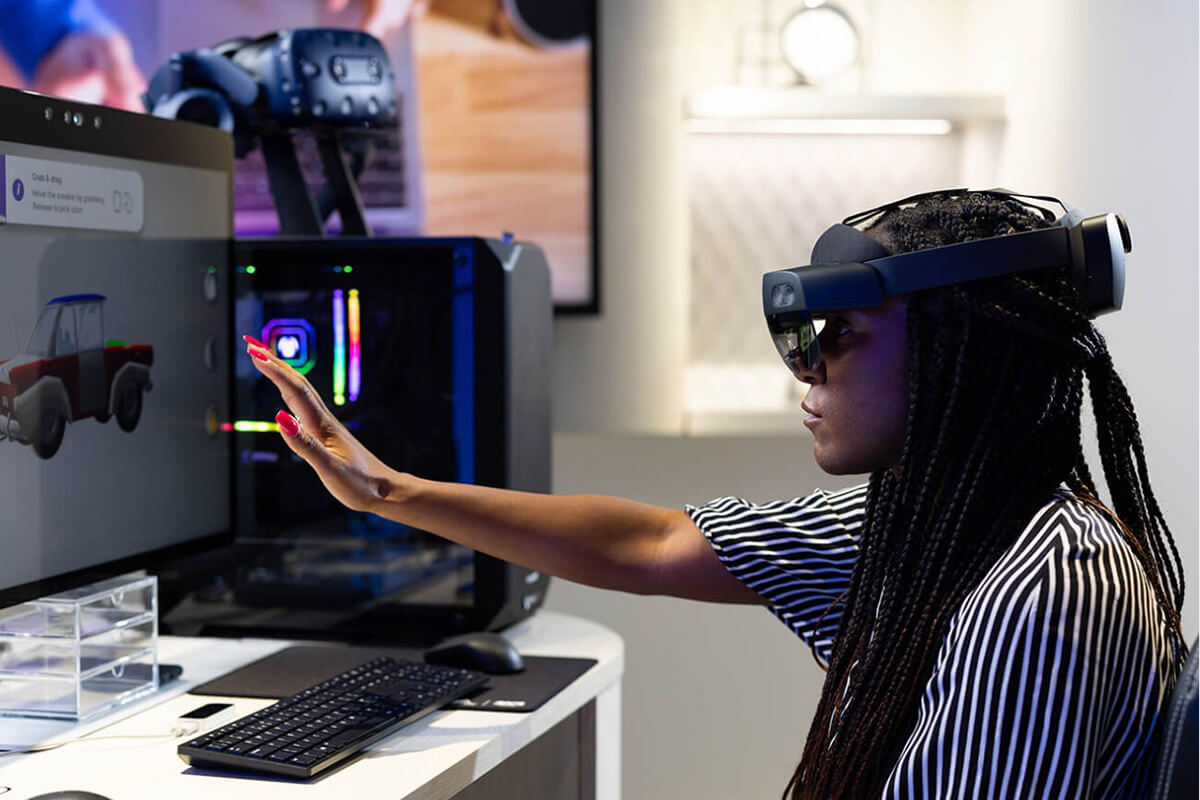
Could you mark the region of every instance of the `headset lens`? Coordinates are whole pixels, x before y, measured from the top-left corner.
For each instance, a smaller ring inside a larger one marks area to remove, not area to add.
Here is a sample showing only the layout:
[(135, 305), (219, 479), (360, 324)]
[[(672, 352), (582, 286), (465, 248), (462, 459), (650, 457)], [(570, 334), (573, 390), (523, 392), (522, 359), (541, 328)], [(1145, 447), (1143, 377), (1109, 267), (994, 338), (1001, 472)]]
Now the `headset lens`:
[(824, 319), (816, 318), (804, 313), (803, 318), (785, 327), (772, 328), (772, 337), (777, 350), (791, 371), (798, 377), (803, 373), (817, 368), (820, 363), (820, 350), (818, 338), (825, 325)]

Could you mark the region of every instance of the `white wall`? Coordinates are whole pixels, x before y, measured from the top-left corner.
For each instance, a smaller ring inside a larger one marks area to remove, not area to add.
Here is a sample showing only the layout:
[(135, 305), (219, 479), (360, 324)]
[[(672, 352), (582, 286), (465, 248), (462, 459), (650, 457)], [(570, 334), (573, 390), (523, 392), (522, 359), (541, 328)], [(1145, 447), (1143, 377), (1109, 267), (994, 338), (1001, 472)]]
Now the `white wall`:
[[(1186, 561), (1190, 588), (1184, 630), (1191, 638), (1197, 631), (1197, 412), (1198, 29), (1196, 4), (1159, 0), (1132, 4), (1115, 0), (918, 0), (860, 0), (854, 8), (875, 14), (863, 86), (876, 91), (1006, 92), (1009, 112), (998, 169), (1002, 186), (1056, 193), (1087, 210), (1125, 213), (1135, 239), (1126, 309), (1101, 323), (1140, 412), (1152, 478)], [(812, 467), (805, 437), (680, 438), (687, 299), (686, 198), (681, 165), (681, 110), (684, 91), (730, 80), (733, 26), (758, 4), (725, 0), (602, 0), (603, 315), (593, 319), (558, 319), (555, 364), (555, 491), (614, 493), (674, 507), (729, 492), (772, 499), (835, 484)], [(549, 606), (599, 620), (623, 634), (629, 647), (624, 703), (624, 797), (631, 798), (777, 798), (798, 756), (822, 677), (806, 654), (765, 611), (612, 594), (560, 582), (551, 588)]]
[(1126, 216), (1134, 247), (1128, 261), (1128, 285), (1125, 309), (1098, 322), (1139, 413), (1153, 486), (1187, 565), (1190, 589), (1183, 621), (1187, 638), (1196, 637), (1200, 602), (1197, 538), (1198, 454), (1197, 246), (1200, 203), (1198, 196), (1198, 4), (1186, 2), (1121, 3), (1116, 0), (1062, 0), (1058, 2), (971, 0), (967, 17), (968, 69), (983, 89), (1003, 91), (1008, 97), (1008, 121), (999, 171), (1001, 185), (1056, 194), (1093, 214), (1114, 210)]
[(686, 315), (688, 296), (681, 116), (682, 0), (605, 0), (601, 2), (600, 163), (603, 172), (601, 210), (601, 317), (560, 319), (555, 326), (554, 401), (555, 428), (561, 430), (610, 430), (679, 433), (682, 406)]

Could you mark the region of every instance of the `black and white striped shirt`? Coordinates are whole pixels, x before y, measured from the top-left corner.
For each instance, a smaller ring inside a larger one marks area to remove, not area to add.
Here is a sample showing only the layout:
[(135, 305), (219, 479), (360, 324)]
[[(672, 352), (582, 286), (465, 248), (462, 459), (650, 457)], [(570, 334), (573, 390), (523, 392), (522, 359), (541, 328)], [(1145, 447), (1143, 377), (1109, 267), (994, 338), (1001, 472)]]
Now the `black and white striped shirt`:
[[(922, 696), (917, 723), (889, 779), (884, 798), (1128, 798), (1148, 795), (1150, 771), (1158, 739), (1157, 718), (1182, 664), (1182, 643), (1165, 621), (1145, 572), (1117, 528), (1098, 511), (1064, 493), (1044, 506), (963, 603), (951, 621)], [(866, 501), (866, 485), (838, 492), (823, 492), (789, 501), (757, 505), (733, 497), (686, 509), (729, 571), (767, 600), (772, 611), (828, 663), (841, 612), (831, 606), (848, 586), (857, 554)]]

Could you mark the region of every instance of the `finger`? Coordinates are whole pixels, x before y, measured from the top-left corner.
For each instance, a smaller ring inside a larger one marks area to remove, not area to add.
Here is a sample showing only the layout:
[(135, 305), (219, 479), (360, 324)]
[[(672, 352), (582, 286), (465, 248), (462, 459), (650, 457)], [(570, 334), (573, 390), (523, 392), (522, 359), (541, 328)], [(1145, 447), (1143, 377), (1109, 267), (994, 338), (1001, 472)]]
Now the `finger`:
[(303, 424), (312, 430), (318, 430), (329, 411), (316, 391), (307, 380), (289, 365), (280, 361), (267, 352), (249, 346), (247, 351), (251, 354), (253, 365), (276, 386), (286, 406)]
[(316, 391), (306, 379), (291, 367), (275, 358), (268, 351), (249, 345), (247, 351), (251, 355), (253, 365), (277, 387), (284, 402), (294, 415), (310, 430), (319, 430), (323, 421), (330, 413)]
[(324, 485), (332, 494), (349, 507), (358, 510), (365, 510), (366, 506), (362, 504), (362, 497), (349, 499), (345, 489), (346, 473), (346, 463), (339, 455), (319, 438), (305, 428), (285, 411), (280, 410), (275, 417), (281, 435), (288, 447), (311, 467)]
[(339, 13), (345, 9), (349, 4), (349, 0), (326, 0), (326, 9), (332, 13)]
[(333, 469), (333, 456), (326, 447), (317, 440), (299, 421), (284, 410), (280, 410), (275, 417), (281, 436), (289, 448), (306, 462), (322, 477)]
[(381, 40), (386, 38), (394, 31), (399, 28), (407, 21), (412, 9), (412, 0), (368, 0), (363, 18), (359, 25), (364, 31)]
[(141, 99), (141, 94), (146, 88), (145, 78), (131, 61), (121, 61), (113, 64), (111, 69), (105, 72), (107, 84), (106, 93), (108, 100), (106, 104), (132, 111), (144, 111)]

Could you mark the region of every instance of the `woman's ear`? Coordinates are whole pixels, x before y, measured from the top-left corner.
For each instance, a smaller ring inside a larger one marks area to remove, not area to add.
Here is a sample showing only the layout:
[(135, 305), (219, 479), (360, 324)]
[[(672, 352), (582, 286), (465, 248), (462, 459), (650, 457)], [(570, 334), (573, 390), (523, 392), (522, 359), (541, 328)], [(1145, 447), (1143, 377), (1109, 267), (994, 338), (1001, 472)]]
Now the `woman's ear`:
[(909, 308), (931, 316), (937, 316), (947, 312), (951, 304), (951, 293), (955, 287), (946, 287), (916, 292), (901, 296), (905, 301)]

